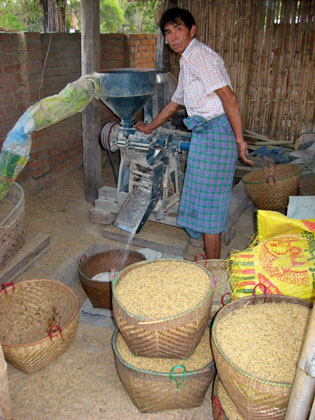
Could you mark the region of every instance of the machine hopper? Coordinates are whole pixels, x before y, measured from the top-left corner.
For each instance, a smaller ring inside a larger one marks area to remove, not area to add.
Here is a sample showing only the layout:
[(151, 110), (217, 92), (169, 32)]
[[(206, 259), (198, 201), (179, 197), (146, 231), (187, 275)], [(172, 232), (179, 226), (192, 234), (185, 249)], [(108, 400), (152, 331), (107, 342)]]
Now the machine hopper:
[(134, 119), (137, 114), (146, 104), (156, 91), (156, 71), (149, 69), (119, 68), (121, 69), (114, 69), (102, 72), (102, 76), (100, 81), (101, 89), (99, 99), (103, 102), (121, 119), (122, 127), (133, 127)]

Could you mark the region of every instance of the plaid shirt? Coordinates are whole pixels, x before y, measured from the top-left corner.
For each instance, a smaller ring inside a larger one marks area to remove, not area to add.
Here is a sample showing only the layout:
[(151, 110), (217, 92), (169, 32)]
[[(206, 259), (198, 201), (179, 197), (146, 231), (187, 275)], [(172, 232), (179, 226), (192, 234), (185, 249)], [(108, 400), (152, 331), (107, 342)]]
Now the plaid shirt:
[(223, 106), (219, 97), (214, 91), (227, 85), (232, 88), (230, 79), (225, 68), (224, 62), (220, 56), (205, 44), (200, 42), (194, 38), (185, 50), (180, 60), (180, 70), (177, 87), (172, 97), (172, 101), (178, 104), (185, 106), (189, 116), (201, 116), (208, 120), (215, 118), (224, 114)]

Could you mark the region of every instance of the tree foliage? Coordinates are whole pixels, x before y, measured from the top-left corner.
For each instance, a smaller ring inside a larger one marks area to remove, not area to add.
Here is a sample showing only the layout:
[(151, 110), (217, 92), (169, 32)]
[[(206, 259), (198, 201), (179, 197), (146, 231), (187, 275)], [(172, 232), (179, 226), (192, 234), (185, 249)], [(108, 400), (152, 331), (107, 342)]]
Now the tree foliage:
[(7, 1), (0, 0), (0, 27), (10, 29), (15, 29), (18, 31), (41, 32), (43, 28), (43, 20), (42, 9), (40, 5), (38, 0), (5, 0)]
[[(80, 31), (80, 0), (0, 0), (0, 27), (20, 31), (38, 32), (49, 31)], [(159, 0), (136, 1), (131, 2), (127, 0), (100, 0), (100, 33), (109, 33), (124, 32), (122, 33), (156, 32), (157, 28), (154, 19), (154, 13), (159, 3)], [(48, 6), (55, 6), (53, 13), (56, 14), (55, 19), (50, 15), (50, 27), (48, 24)]]
[(124, 12), (121, 8), (117, 0), (100, 0), (100, 33), (115, 33), (124, 22)]
[(125, 23), (122, 26), (122, 32), (129, 33), (151, 33), (156, 32), (157, 26), (154, 20), (154, 14), (157, 7), (160, 3), (160, 0), (135, 1), (131, 2), (127, 0), (120, 0), (121, 6), (124, 10)]

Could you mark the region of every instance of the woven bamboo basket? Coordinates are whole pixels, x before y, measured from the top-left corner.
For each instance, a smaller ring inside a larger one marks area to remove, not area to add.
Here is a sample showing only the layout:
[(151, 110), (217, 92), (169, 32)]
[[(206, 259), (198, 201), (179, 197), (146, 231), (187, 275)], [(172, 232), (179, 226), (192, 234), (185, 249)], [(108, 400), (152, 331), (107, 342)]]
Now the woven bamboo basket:
[(278, 210), (285, 209), (288, 203), (288, 197), (298, 195), (299, 189), (299, 183), (301, 176), (301, 170), (297, 165), (282, 164), (280, 165), (270, 165), (267, 167), (253, 170), (245, 175), (242, 179), (244, 183), (247, 192), (249, 196), (256, 205), (258, 209), (269, 210)]
[(1, 217), (0, 220), (0, 269), (4, 267), (7, 262), (23, 245), (25, 241), (24, 224), (24, 194), (23, 190), (19, 184), (13, 183), (11, 188), (5, 197), (0, 202)]
[(8, 379), (7, 374), (7, 365), (4, 358), (2, 348), (0, 343), (0, 420), (13, 420), (11, 402), (9, 391)]
[(198, 254), (195, 258), (195, 262), (199, 265), (203, 266), (213, 275), (214, 281), (214, 288), (212, 306), (211, 305), (210, 321), (213, 319), (217, 312), (222, 306), (222, 300), (225, 295), (233, 292), (229, 280), (229, 271), (225, 260), (221, 259), (214, 259), (208, 260), (204, 254)]
[[(214, 382), (213, 390), (212, 395), (212, 404), (213, 414), (214, 420), (243, 420), (243, 418), (237, 409), (233, 402), (229, 397), (220, 380), (218, 375), (216, 375)], [(228, 402), (228, 406), (225, 406), (220, 396), (224, 396), (224, 400)]]
[(211, 341), (212, 349), (219, 377), (223, 384), (226, 391), (245, 420), (265, 420), (269, 419), (283, 420), (293, 384), (284, 382), (274, 382), (254, 376), (235, 365), (224, 353), (220, 347), (217, 340), (216, 328), (219, 321), (228, 314), (239, 308), (249, 305), (253, 305), (260, 302), (273, 302), (280, 303), (284, 302), (294, 304), (302, 305), (311, 308), (313, 304), (307, 300), (281, 295), (261, 295), (253, 297), (247, 297), (238, 299), (226, 305), (220, 310), (215, 318), (212, 326)]
[[(113, 302), (113, 311), (115, 322), (128, 346), (132, 352), (140, 356), (153, 357), (180, 358), (187, 358), (192, 354), (204, 333), (209, 320), (213, 296), (213, 290), (211, 286), (212, 276), (203, 266), (199, 267), (209, 275), (209, 291), (199, 304), (186, 311), (167, 318), (163, 317), (156, 319), (152, 319), (140, 316), (130, 313), (121, 303), (118, 299), (115, 290), (119, 282), (123, 281), (125, 275), (131, 270), (135, 270), (140, 266), (144, 264), (152, 264), (163, 261), (169, 262), (173, 259), (166, 260), (160, 259), (136, 263), (126, 268), (119, 273), (116, 279), (112, 282)], [(195, 264), (195, 263), (187, 261), (181, 261), (182, 264)], [(171, 297), (175, 299), (179, 297), (177, 295)]]
[(112, 309), (112, 302), (111, 281), (104, 282), (95, 280), (92, 279), (96, 274), (103, 273), (108, 273), (120, 271), (124, 268), (137, 262), (143, 261), (146, 259), (144, 255), (136, 251), (127, 251), (120, 249), (116, 249), (98, 253), (86, 258), (84, 255), (81, 259), (79, 267), (79, 277), (83, 288), (88, 297), (95, 308), (99, 308)]
[(169, 372), (162, 373), (151, 370), (143, 370), (129, 364), (122, 358), (117, 349), (116, 344), (118, 329), (113, 333), (112, 343), (117, 371), (120, 379), (126, 391), (133, 402), (141, 412), (155, 412), (165, 410), (190, 408), (200, 406), (210, 385), (213, 380), (215, 373), (215, 366), (213, 361), (197, 370), (184, 373), (180, 366), (176, 366)]
[(77, 296), (69, 287), (55, 280), (41, 279), (21, 281), (17, 284), (9, 283), (3, 283), (0, 293), (0, 340), (6, 360), (24, 372), (31, 374), (43, 368), (67, 350), (77, 330), (80, 304)]

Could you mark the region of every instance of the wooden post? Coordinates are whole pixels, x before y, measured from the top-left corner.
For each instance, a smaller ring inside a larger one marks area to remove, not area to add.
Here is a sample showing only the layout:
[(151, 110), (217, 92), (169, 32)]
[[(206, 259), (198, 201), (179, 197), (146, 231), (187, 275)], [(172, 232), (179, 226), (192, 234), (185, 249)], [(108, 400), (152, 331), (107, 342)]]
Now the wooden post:
[(312, 406), (315, 394), (315, 313), (314, 304), (308, 325), (306, 335), (303, 344), (298, 363), (298, 365), (288, 405), (285, 416), (285, 420), (304, 420), (310, 418), (308, 416)]
[(156, 51), (155, 66), (157, 72), (168, 72), (170, 68), (170, 53), (165, 45), (165, 39), (160, 28), (158, 28), (157, 41)]
[[(85, 190), (85, 200), (93, 204), (98, 195), (98, 191), (101, 186), (101, 149), (99, 141), (100, 121), (100, 116), (98, 102), (94, 100), (86, 107), (82, 113), (83, 158), (83, 163)], [(81, 10), (81, 71), (82, 75), (89, 74), (99, 70), (100, 64), (100, 35), (99, 0), (81, 0), (80, 4)]]
[(13, 420), (12, 410), (10, 397), (9, 390), (7, 372), (7, 365), (3, 353), (2, 348), (0, 343), (0, 420)]
[[(170, 71), (170, 49), (166, 47), (165, 43), (165, 39), (159, 27), (158, 26), (157, 43), (156, 48), (155, 67), (157, 72), (166, 72)], [(159, 16), (155, 16), (155, 19), (161, 19), (162, 15), (167, 9), (172, 8), (177, 6), (177, 0), (168, 1), (168, 0), (164, 3), (163, 13)], [(159, 21), (156, 20), (156, 24), (159, 25)]]

